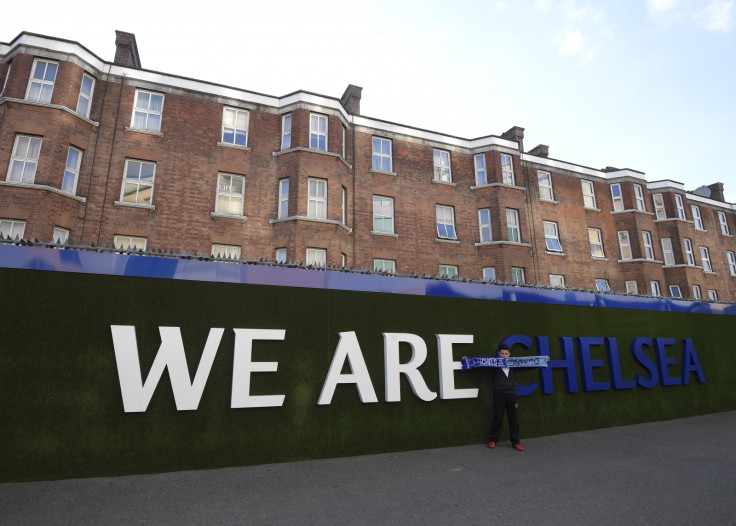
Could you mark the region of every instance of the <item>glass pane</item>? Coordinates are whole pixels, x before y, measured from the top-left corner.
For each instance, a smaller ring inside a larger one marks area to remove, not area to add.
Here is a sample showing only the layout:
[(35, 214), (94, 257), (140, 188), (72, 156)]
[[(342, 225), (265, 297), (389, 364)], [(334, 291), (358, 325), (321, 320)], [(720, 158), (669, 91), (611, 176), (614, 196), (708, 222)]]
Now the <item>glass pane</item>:
[(235, 136), (235, 144), (240, 145), (245, 147), (246, 143), (247, 136), (245, 132), (237, 132)]
[(234, 143), (235, 141), (234, 134), (234, 130), (230, 128), (226, 128), (223, 133), (223, 142), (228, 143)]
[(75, 174), (69, 171), (65, 171), (61, 190), (72, 193), (74, 190), (74, 185), (76, 177)]
[(238, 197), (231, 197), (230, 199), (229, 214), (240, 215), (242, 212), (242, 198)]
[(149, 180), (153, 178), (155, 169), (155, 165), (151, 163), (140, 163), (140, 169), (141, 173), (140, 178), (142, 180)]
[(41, 85), (35, 82), (31, 84), (31, 88), (29, 92), (28, 99), (31, 100), (38, 101), (40, 98), (41, 89)]
[(17, 182), (21, 182), (24, 165), (24, 162), (15, 160), (17, 161), (13, 161), (10, 173), (8, 179), (10, 181)]
[(88, 96), (92, 95), (91, 94), (92, 87), (93, 83), (90, 77), (84, 76), (82, 82), (81, 89), (82, 93), (86, 94)]
[(238, 112), (237, 114), (236, 127), (240, 129), (246, 129), (248, 125), (248, 113), (246, 112)]
[(149, 106), (150, 94), (143, 92), (138, 92), (138, 95), (136, 103), (136, 108), (144, 109), (148, 109)]
[(124, 185), (123, 196), (123, 202), (136, 202), (137, 198), (137, 192), (138, 186), (135, 184), (127, 183)]
[(77, 114), (78, 113), (85, 116), (89, 115), (88, 114), (89, 104), (88, 100), (81, 96), (80, 96), (78, 100)]
[(234, 124), (235, 118), (235, 114), (234, 110), (229, 109), (225, 109), (223, 119), (223, 125), (225, 126), (232, 127)]
[(13, 153), (13, 157), (27, 157), (28, 148), (30, 139), (29, 137), (18, 137), (16, 143)]
[(34, 182), (36, 167), (36, 162), (26, 162), (24, 166), (23, 176), (22, 178), (22, 182), (30, 183)]
[(51, 101), (51, 97), (53, 88), (53, 85), (43, 85), (41, 89), (41, 93), (40, 100), (42, 102), (48, 103)]
[(243, 190), (243, 188), (244, 178), (240, 177), (232, 177), (231, 182), (233, 189), (232, 191), (237, 194), (242, 194)]
[(55, 80), (55, 76), (57, 71), (58, 65), (54, 63), (48, 63), (46, 68), (46, 72), (44, 78), (44, 80), (52, 82)]
[(77, 169), (79, 161), (79, 151), (74, 149), (70, 148), (68, 152), (67, 163), (66, 161), (66, 166), (75, 170)]
[(28, 157), (37, 160), (39, 156), (40, 152), (41, 143), (41, 139), (35, 138), (30, 139), (30, 140)]
[(159, 95), (151, 94), (150, 99), (150, 109), (154, 111), (161, 112), (163, 104), (163, 96)]
[(150, 114), (148, 117), (148, 122), (146, 128), (151, 131), (160, 131), (160, 127), (161, 117), (160, 115), (156, 115)]
[(146, 185), (141, 185), (139, 189), (138, 196), (138, 202), (148, 204), (150, 204), (151, 200), (151, 196), (153, 187)]
[(36, 63), (32, 77), (35, 79), (39, 79), (39, 80), (44, 78), (45, 69), (46, 67), (46, 63), (41, 61), (40, 61)]
[(134, 114), (134, 119), (132, 127), (136, 129), (145, 129), (146, 117), (147, 114), (142, 112), (136, 111)]
[(140, 173), (141, 167), (141, 163), (137, 161), (128, 161), (127, 165), (126, 174), (126, 179), (138, 179)]

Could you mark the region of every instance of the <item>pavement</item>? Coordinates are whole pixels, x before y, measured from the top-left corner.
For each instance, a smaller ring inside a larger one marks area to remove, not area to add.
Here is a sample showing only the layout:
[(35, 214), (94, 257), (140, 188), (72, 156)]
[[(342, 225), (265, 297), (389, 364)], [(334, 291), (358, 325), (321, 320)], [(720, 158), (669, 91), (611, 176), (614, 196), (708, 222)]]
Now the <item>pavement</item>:
[(596, 524), (736, 524), (736, 411), (523, 440), (525, 452), (514, 451), (506, 441), (492, 450), (481, 444), (468, 446), (343, 458), (221, 469), (134, 476), (0, 484), (0, 525), (109, 525), (330, 524), (512, 524), (519, 525)]

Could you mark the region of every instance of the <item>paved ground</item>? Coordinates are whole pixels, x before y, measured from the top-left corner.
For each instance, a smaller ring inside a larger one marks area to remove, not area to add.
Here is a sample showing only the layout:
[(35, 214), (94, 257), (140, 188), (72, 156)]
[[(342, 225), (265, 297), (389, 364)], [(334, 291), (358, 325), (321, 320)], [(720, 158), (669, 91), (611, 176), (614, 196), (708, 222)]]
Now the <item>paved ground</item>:
[(81, 525), (132, 524), (178, 525), (255, 524), (545, 524), (736, 524), (736, 411), (676, 420), (524, 440), (526, 451), (517, 453), (507, 442), (492, 450), (482, 445), (316, 461), (167, 474), (0, 485), (0, 524), (24, 525), (59, 524)]

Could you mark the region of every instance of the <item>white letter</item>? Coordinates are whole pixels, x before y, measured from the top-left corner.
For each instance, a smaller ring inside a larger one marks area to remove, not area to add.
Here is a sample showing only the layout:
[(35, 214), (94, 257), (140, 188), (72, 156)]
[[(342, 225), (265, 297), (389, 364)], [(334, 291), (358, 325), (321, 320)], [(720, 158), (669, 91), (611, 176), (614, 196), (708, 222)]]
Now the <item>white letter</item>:
[[(423, 401), (433, 401), (438, 394), (429, 390), (418, 368), (423, 364), (427, 357), (427, 350), (425, 342), (417, 335), (405, 333), (384, 333), (384, 357), (386, 402), (397, 402), (401, 400), (400, 385), (400, 374), (405, 374), (415, 395)], [(401, 342), (408, 343), (412, 349), (412, 356), (410, 361), (405, 364), (400, 364), (399, 347)]]
[(177, 410), (196, 410), (213, 363), (224, 329), (218, 328), (211, 328), (194, 380), (191, 384), (181, 333), (179, 327), (159, 327), (161, 345), (152, 365), (145, 383), (143, 384), (134, 326), (113, 326), (111, 328), (121, 390), (125, 412), (145, 412), (155, 389), (163, 373), (167, 367), (176, 404)]
[(278, 362), (252, 362), (252, 340), (284, 340), (285, 330), (251, 329), (234, 329), (235, 335), (232, 394), (231, 399), (231, 408), (276, 407), (283, 405), (285, 395), (250, 395), (250, 375), (254, 372), (277, 372)]
[[(373, 403), (378, 402), (355, 332), (340, 333), (340, 338), (326, 379), (318, 401), (318, 405), (330, 405), (337, 383), (355, 383), (362, 403)], [(342, 374), (341, 372), (346, 359), (350, 366), (351, 374)]]
[(439, 365), (440, 387), (440, 399), (447, 399), (477, 398), (478, 392), (478, 388), (468, 389), (456, 389), (454, 385), (454, 370), (460, 370), (462, 367), (461, 362), (452, 360), (452, 344), (459, 343), (473, 344), (473, 335), (436, 335), (438, 344)]

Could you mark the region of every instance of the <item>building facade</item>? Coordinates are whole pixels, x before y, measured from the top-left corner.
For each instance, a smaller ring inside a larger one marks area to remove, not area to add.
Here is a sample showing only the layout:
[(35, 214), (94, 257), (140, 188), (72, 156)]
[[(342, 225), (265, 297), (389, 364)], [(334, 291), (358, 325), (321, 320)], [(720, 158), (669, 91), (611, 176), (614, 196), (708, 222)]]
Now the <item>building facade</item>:
[(374, 269), (380, 271), (728, 301), (736, 299), (736, 206), (725, 202), (721, 182), (690, 192), (673, 180), (647, 182), (643, 173), (629, 169), (594, 169), (550, 158), (545, 144), (525, 151), (523, 128), (515, 127), (502, 134), (468, 140), (360, 115), (361, 88), (350, 84), (340, 99), (301, 91), (278, 97), (142, 69), (134, 35), (117, 31), (115, 60), (106, 62), (76, 42), (24, 32), (0, 49), (0, 223), (2, 236), (154, 250), (167, 249), (238, 258)]

